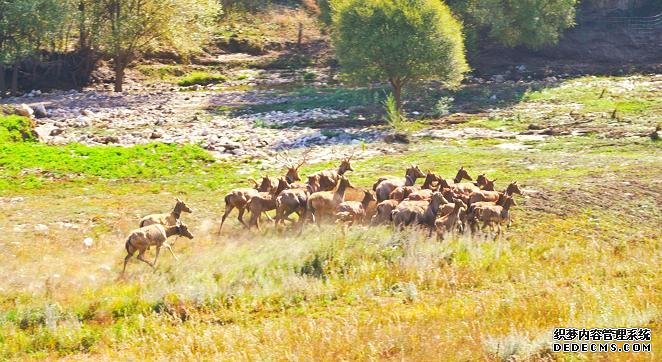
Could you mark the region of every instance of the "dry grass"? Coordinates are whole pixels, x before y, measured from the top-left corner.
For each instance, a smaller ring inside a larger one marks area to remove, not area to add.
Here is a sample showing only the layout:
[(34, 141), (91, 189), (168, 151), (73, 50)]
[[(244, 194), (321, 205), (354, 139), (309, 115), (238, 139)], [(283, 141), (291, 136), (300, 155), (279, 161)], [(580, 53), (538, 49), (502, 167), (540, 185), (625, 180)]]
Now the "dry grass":
[[(529, 191), (514, 213), (515, 224), (500, 241), (460, 238), (440, 243), (417, 232), (395, 233), (387, 227), (350, 229), (346, 234), (331, 225), (320, 231), (311, 226), (301, 236), (291, 237), (272, 231), (245, 233), (232, 223), (222, 237), (215, 235), (222, 206), (222, 190), (207, 190), (204, 186), (186, 187), (185, 200), (194, 207), (194, 213), (183, 215), (196, 239), (178, 239), (174, 248), (181, 260), (177, 262), (167, 253), (162, 253), (156, 273), (137, 260), (129, 264), (125, 281), (118, 278), (124, 252), (124, 238), (143, 214), (158, 211), (154, 199), (169, 207), (174, 194), (154, 189), (149, 182), (102, 182), (51, 185), (50, 191), (24, 191), (22, 201), (7, 196), (0, 205), (0, 248), (3, 258), (0, 288), (0, 358), (60, 358), (80, 360), (157, 359), (268, 360), (441, 360), (574, 359), (653, 360), (662, 353), (660, 279), (661, 251), (659, 194), (662, 187), (654, 166), (662, 160), (658, 145), (648, 141), (603, 146), (600, 139), (578, 138), (573, 141), (550, 141), (536, 146), (540, 151), (497, 152), (492, 143), (458, 147), (432, 143), (402, 155), (358, 162), (352, 181), (367, 186), (377, 174), (390, 173), (391, 168), (417, 157), (422, 168), (440, 169), (447, 175), (456, 165), (448, 160), (462, 160), (470, 170), (517, 176)], [(549, 352), (553, 327), (652, 327), (654, 354), (562, 355)], [(92, 247), (82, 245), (88, 235), (94, 239)], [(476, 155), (498, 153), (499, 157), (481, 158)], [(617, 193), (625, 187), (630, 196)]]

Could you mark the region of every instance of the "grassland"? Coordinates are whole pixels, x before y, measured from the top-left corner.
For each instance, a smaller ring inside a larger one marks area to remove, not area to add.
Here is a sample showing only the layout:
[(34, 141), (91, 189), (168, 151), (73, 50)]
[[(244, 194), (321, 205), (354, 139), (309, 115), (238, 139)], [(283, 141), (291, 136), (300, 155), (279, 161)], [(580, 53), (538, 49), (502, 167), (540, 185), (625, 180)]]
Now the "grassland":
[[(461, 237), (439, 242), (417, 232), (394, 232), (388, 227), (342, 229), (331, 225), (319, 230), (311, 226), (298, 236), (272, 230), (244, 232), (233, 219), (220, 237), (216, 233), (226, 191), (246, 184), (245, 178), (265, 173), (258, 162), (236, 163), (214, 161), (200, 147), (154, 144), (131, 147), (46, 146), (14, 137), (0, 142), (0, 248), (3, 259), (0, 283), (0, 359), (62, 358), (71, 360), (164, 359), (243, 360), (527, 360), (657, 360), (662, 353), (661, 242), (660, 182), (661, 144), (646, 137), (607, 138), (597, 135), (524, 141), (528, 149), (511, 150), (500, 146), (513, 140), (458, 140), (417, 142), (401, 153), (357, 160), (350, 178), (356, 185), (369, 186), (378, 175), (402, 173), (403, 166), (414, 163), (450, 178), (461, 164), (474, 176), (484, 172), (500, 186), (517, 179), (526, 191), (514, 213), (514, 224), (500, 240)], [(155, 273), (137, 260), (129, 264), (126, 279), (118, 279), (124, 254), (124, 238), (144, 214), (169, 210), (176, 195), (185, 199), (194, 210), (184, 216), (196, 239), (174, 241), (179, 261), (163, 254)], [(553, 327), (652, 327), (652, 354), (556, 354), (549, 351)], [(528, 104), (553, 103), (565, 108), (564, 94), (551, 89), (529, 95)], [(631, 113), (650, 120), (659, 100), (659, 93), (649, 108)], [(302, 174), (334, 166), (324, 163), (304, 166)], [(93, 238), (92, 246), (82, 244), (85, 237)]]

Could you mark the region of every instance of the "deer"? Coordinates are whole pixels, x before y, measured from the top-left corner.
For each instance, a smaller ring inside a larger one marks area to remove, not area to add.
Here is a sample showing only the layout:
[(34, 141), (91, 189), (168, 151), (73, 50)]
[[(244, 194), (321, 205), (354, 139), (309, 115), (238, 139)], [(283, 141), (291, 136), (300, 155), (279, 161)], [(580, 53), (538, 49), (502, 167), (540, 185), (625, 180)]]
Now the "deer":
[(391, 223), (392, 221), (392, 213), (397, 207), (399, 203), (397, 200), (389, 199), (390, 200), (385, 200), (377, 204), (376, 210), (376, 214), (372, 217), (371, 222), (372, 225), (376, 225), (380, 224)]
[[(450, 183), (449, 180), (443, 179), (440, 180), (440, 188), (451, 188), (453, 191), (461, 193), (470, 193), (474, 191), (479, 191), (481, 184), (477, 185), (473, 183), (461, 183), (462, 179), (472, 181), (472, 179), (464, 168), (465, 167), (461, 166), (453, 180), (452, 179)], [(480, 178), (480, 183), (484, 182), (485, 178)]]
[(243, 221), (243, 217), (248, 201), (254, 196), (258, 196), (260, 192), (267, 192), (273, 189), (271, 181), (273, 181), (268, 177), (263, 177), (262, 183), (258, 185), (254, 180), (257, 188), (239, 188), (231, 190), (224, 198), (225, 204), (225, 209), (218, 232), (219, 236), (221, 233), (222, 227), (227, 217), (234, 208), (237, 208), (239, 213), (238, 218), (239, 222), (247, 228), (249, 226)]
[(247, 202), (246, 207), (249, 211), (251, 215), (248, 224), (248, 229), (254, 225), (260, 231), (259, 219), (261, 214), (276, 209), (276, 198), (281, 192), (290, 187), (286, 177), (281, 177), (276, 189), (273, 193), (269, 192), (260, 192), (258, 195), (254, 196)]
[(367, 212), (370, 203), (376, 200), (376, 199), (372, 191), (368, 190), (364, 190), (364, 197), (360, 202), (354, 201), (345, 201), (339, 204), (336, 210), (336, 222), (348, 223), (350, 226), (357, 222), (365, 223), (368, 217)]
[[(189, 231), (187, 225), (179, 221), (174, 225), (165, 226), (160, 224), (148, 225), (132, 231), (127, 238), (125, 244), (127, 255), (124, 260), (124, 264), (122, 272), (122, 276), (124, 275), (128, 261), (133, 255), (138, 250), (138, 259), (148, 264), (154, 269), (158, 258), (161, 246), (165, 246), (176, 260), (178, 260), (171, 247), (167, 242), (167, 238), (173, 235), (177, 235), (193, 239), (193, 235)], [(150, 246), (156, 246), (156, 255), (154, 261), (150, 262), (144, 259), (144, 255)]]
[(400, 186), (413, 186), (415, 183), (417, 178), (422, 178), (426, 176), (417, 165), (413, 164), (408, 168), (406, 170), (404, 179), (399, 178), (381, 177), (377, 184), (373, 185), (373, 189), (376, 193), (377, 201), (380, 202), (388, 199), (392, 191)]
[(482, 222), (482, 230), (489, 226), (492, 231), (495, 224), (497, 227), (497, 232), (494, 239), (497, 239), (502, 233), (501, 224), (506, 221), (510, 221), (510, 208), (517, 205), (511, 196), (504, 196), (503, 206), (499, 205), (488, 205), (475, 209), (475, 216), (478, 221)]
[(313, 176), (317, 175), (319, 178), (320, 191), (330, 191), (336, 188), (340, 178), (344, 176), (346, 172), (355, 170), (352, 167), (350, 162), (353, 156), (353, 154), (341, 160), (341, 162), (337, 170), (325, 170), (317, 172)]
[(402, 201), (392, 213), (393, 222), (394, 226), (400, 229), (411, 224), (418, 224), (423, 225), (429, 228), (431, 233), (434, 226), (434, 221), (438, 212), (440, 205), (447, 202), (440, 192), (435, 192), (430, 201)]
[(440, 179), (437, 175), (428, 170), (422, 185), (419, 187), (415, 185), (413, 186), (401, 186), (397, 187), (389, 194), (389, 198), (397, 200), (401, 202), (402, 201), (408, 198), (410, 200), (430, 200), (434, 191), (434, 183), (439, 181)]
[(467, 207), (463, 201), (459, 199), (455, 199), (453, 203), (453, 208), (451, 212), (435, 220), (434, 224), (437, 234), (438, 239), (443, 240), (443, 235), (446, 231), (451, 233), (459, 227), (462, 232), (463, 230), (462, 213)]
[(174, 208), (170, 213), (156, 214), (147, 215), (140, 220), (139, 226), (142, 227), (154, 224), (160, 224), (166, 226), (175, 225), (180, 218), (182, 212), (192, 213), (192, 211), (183, 201), (178, 198), (175, 198), (176, 203)]
[[(470, 202), (467, 213), (468, 219), (471, 222), (475, 222), (475, 216), (474, 218), (475, 209), (484, 207), (485, 206), (489, 206), (496, 205), (503, 206), (505, 201), (505, 196), (512, 196), (516, 194), (522, 195), (521, 190), (517, 184), (517, 181), (512, 181), (503, 192), (487, 192), (483, 191), (478, 193), (472, 193), (470, 197)], [(508, 223), (508, 227), (512, 226), (512, 221), (509, 217)]]
[[(332, 217), (338, 205), (344, 201), (344, 195), (347, 188), (352, 186), (349, 180), (345, 176), (341, 176), (335, 191), (321, 191), (313, 193), (308, 197), (306, 215), (308, 214), (312, 215), (312, 219), (320, 227), (324, 215), (325, 216)], [(304, 215), (304, 223), (306, 217)]]
[[(298, 172), (301, 166), (306, 163), (309, 159), (311, 150), (309, 149), (302, 153), (301, 158), (298, 163), (289, 158), (285, 152), (285, 156), (279, 155), (276, 156), (276, 159), (280, 158), (284, 161), (287, 171), (284, 177), (289, 184), (292, 184), (296, 182), (301, 180)], [(272, 183), (274, 186), (274, 190), (278, 185), (278, 178), (272, 178)]]
[(275, 226), (278, 226), (279, 223), (283, 224), (285, 220), (293, 222), (289, 217), (292, 213), (296, 213), (299, 217), (299, 222), (302, 223), (306, 212), (308, 196), (312, 193), (319, 191), (319, 175), (311, 175), (307, 177), (307, 183), (303, 185), (291, 185), (294, 187), (282, 191), (276, 198), (276, 215), (274, 219)]

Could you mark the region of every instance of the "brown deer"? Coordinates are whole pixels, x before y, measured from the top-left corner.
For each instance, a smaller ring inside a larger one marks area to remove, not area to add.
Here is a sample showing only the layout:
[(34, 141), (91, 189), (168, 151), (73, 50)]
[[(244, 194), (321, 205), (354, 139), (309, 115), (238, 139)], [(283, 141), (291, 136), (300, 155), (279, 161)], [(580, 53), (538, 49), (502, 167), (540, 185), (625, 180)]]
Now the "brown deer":
[[(167, 242), (167, 238), (173, 235), (177, 235), (186, 237), (192, 240), (193, 236), (189, 231), (187, 225), (177, 221), (176, 225), (167, 226), (156, 224), (149, 225), (132, 231), (126, 240), (125, 245), (127, 252), (127, 256), (125, 257), (122, 275), (124, 275), (128, 261), (137, 250), (138, 252), (138, 259), (155, 268), (161, 247), (165, 246), (176, 260), (177, 258)], [(156, 246), (156, 255), (153, 263), (144, 259), (144, 255), (150, 246)]]
[[(335, 191), (321, 191), (313, 193), (308, 197), (306, 215), (310, 214), (314, 222), (315, 222), (320, 226), (324, 216), (325, 217), (332, 218), (338, 205), (344, 201), (344, 195), (347, 188), (352, 186), (348, 179), (341, 175), (338, 185)], [(306, 216), (304, 216), (304, 221), (305, 223)]]
[(192, 213), (192, 211), (183, 201), (178, 198), (175, 198), (176, 204), (172, 211), (169, 213), (157, 214), (153, 214), (143, 217), (140, 222), (139, 226), (142, 227), (154, 224), (160, 224), (166, 226), (175, 225), (180, 218), (182, 212)]
[(220, 235), (223, 225), (227, 217), (234, 208), (237, 208), (239, 213), (238, 218), (239, 222), (246, 227), (249, 226), (243, 221), (243, 217), (248, 201), (254, 196), (259, 195), (259, 192), (268, 192), (273, 190), (271, 179), (265, 176), (260, 184), (255, 183), (258, 188), (239, 188), (231, 190), (224, 198), (225, 202), (225, 209), (219, 229), (218, 234)]
[(455, 231), (458, 227), (463, 231), (462, 214), (463, 210), (466, 210), (467, 206), (462, 200), (456, 199), (453, 203), (453, 208), (451, 212), (435, 220), (434, 225), (437, 232), (437, 237), (441, 240), (443, 240), (443, 235), (448, 232), (451, 233)]
[(255, 196), (254, 196), (247, 202), (246, 207), (249, 211), (251, 215), (248, 224), (248, 228), (254, 225), (259, 231), (260, 229), (259, 221), (261, 213), (265, 213), (268, 211), (276, 209), (276, 199), (279, 194), (290, 186), (285, 177), (281, 177), (276, 189), (273, 193), (269, 192), (262, 192)]
[(352, 167), (350, 162), (353, 155), (351, 155), (346, 158), (342, 159), (340, 164), (337, 170), (325, 170), (317, 172), (312, 176), (319, 176), (320, 191), (330, 191), (336, 188), (338, 182), (342, 176), (344, 176), (347, 171), (355, 171)]
[(336, 209), (336, 222), (348, 223), (350, 226), (357, 222), (364, 223), (367, 221), (367, 211), (370, 203), (375, 201), (376, 199), (372, 191), (368, 190), (364, 190), (364, 197), (361, 202), (353, 201), (345, 201), (338, 205)]
[(417, 178), (422, 178), (426, 176), (417, 165), (412, 165), (406, 169), (405, 178), (390, 178), (390, 176), (380, 178), (377, 184), (373, 185), (373, 188), (376, 193), (378, 203), (379, 202), (386, 200), (395, 189), (400, 186), (413, 186), (415, 183)]

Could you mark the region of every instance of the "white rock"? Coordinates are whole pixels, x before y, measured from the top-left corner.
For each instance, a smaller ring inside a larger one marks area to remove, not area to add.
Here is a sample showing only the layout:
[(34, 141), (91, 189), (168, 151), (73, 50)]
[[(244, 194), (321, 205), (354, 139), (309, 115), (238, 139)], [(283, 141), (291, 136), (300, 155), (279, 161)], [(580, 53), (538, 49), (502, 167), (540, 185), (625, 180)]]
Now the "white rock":
[(91, 247), (93, 244), (93, 239), (91, 237), (87, 237), (83, 240), (83, 244), (87, 247)]
[(38, 224), (34, 226), (34, 230), (37, 232), (41, 233), (45, 233), (48, 232), (49, 229), (47, 225), (42, 224)]

